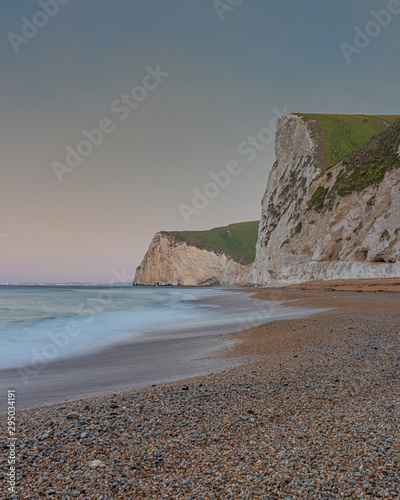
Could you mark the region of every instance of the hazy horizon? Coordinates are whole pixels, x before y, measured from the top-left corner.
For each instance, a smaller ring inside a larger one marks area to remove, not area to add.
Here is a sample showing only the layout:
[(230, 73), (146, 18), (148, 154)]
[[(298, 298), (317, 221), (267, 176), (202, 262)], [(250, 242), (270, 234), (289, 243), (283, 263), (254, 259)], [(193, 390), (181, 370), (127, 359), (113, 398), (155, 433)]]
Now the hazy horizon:
[[(0, 283), (59, 282), (109, 283), (118, 276), (130, 282), (155, 232), (162, 230), (201, 230), (260, 218), (260, 203), (275, 156), (272, 139), (252, 156), (247, 146), (262, 128), (272, 130), (277, 116), (291, 112), (390, 115), (400, 114), (400, 69), (397, 63), (397, 44), (400, 14), (395, 14), (368, 43), (353, 38), (365, 30), (391, 2), (371, 0), (326, 4), (313, 0), (303, 2), (247, 0), (232, 8), (230, 2), (171, 0), (167, 6), (160, 0), (121, 1), (117, 3), (67, 2), (46, 18), (37, 14), (48, 1), (7, 1), (1, 3), (1, 158)], [(206, 206), (190, 216), (188, 224), (179, 207), (192, 205), (194, 196), (221, 171), (234, 161), (241, 168)], [(356, 52), (346, 56), (342, 45), (354, 46)], [(76, 155), (79, 143), (92, 139), (81, 148), (81, 161)], [(28, 26), (34, 19), (44, 27)], [(127, 97), (134, 88), (135, 99)]]

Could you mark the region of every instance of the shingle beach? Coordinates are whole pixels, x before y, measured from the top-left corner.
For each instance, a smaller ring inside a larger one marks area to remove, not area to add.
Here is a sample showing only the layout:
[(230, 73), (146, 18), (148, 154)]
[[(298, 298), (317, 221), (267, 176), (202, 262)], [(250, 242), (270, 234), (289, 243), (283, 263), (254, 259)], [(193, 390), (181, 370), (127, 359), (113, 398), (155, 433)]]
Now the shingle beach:
[[(0, 474), (2, 481), (0, 499), (194, 499), (311, 499), (374, 498), (397, 499), (400, 494), (400, 391), (399, 376), (400, 354), (400, 293), (366, 293), (330, 291), (286, 290), (279, 293), (306, 306), (331, 307), (329, 311), (302, 319), (278, 321), (227, 336), (238, 341), (228, 351), (217, 355), (243, 359), (243, 366), (195, 378), (28, 410), (18, 411), (16, 452), (17, 456), (16, 495), (7, 493), (7, 443), (3, 447)], [(273, 292), (262, 290), (257, 295), (268, 299)], [(1, 415), (1, 428), (4, 436), (6, 419)]]

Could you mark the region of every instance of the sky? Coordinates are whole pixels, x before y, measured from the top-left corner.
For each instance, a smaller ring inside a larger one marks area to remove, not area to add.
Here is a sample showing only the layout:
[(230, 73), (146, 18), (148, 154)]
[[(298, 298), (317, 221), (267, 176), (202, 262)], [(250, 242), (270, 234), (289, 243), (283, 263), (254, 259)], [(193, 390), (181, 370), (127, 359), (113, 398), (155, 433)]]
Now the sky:
[[(273, 134), (277, 116), (293, 112), (332, 113), (400, 114), (400, 67), (398, 57), (400, 33), (400, 2), (396, 0), (167, 0), (1, 0), (0, 9), (0, 283), (45, 282), (94, 282), (131, 281), (155, 232), (162, 230), (199, 230), (260, 218), (260, 203), (274, 159)], [(250, 153), (249, 144), (262, 131), (263, 142)]]

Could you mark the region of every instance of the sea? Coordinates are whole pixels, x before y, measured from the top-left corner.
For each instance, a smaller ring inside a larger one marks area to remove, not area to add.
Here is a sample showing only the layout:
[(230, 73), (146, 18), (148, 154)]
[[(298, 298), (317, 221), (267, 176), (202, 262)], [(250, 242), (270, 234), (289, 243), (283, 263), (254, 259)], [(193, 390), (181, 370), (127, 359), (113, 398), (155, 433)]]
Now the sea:
[(112, 345), (144, 338), (153, 338), (156, 333), (159, 338), (172, 332), (180, 332), (181, 338), (185, 331), (209, 332), (213, 328), (221, 333), (241, 330), (280, 318), (298, 317), (311, 312), (292, 307), (283, 307), (283, 301), (266, 302), (251, 299), (248, 293), (239, 293), (219, 287), (201, 288), (161, 287), (134, 287), (130, 284), (122, 285), (63, 284), (59, 285), (0, 285), (0, 370), (15, 368), (99, 352)]

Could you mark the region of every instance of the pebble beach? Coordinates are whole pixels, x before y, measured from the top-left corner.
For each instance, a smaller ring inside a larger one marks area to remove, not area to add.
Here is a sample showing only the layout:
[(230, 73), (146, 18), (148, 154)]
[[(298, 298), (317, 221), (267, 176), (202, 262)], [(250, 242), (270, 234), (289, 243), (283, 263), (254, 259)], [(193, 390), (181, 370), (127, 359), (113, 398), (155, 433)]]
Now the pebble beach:
[[(331, 308), (324, 312), (302, 319), (278, 321), (228, 335), (230, 349), (212, 354), (227, 359), (241, 359), (242, 365), (212, 374), (17, 412), (16, 475), (16, 493), (7, 492), (7, 444), (3, 444), (1, 469), (1, 499), (191, 499), (372, 499), (376, 498), (395, 499), (400, 498), (400, 391), (399, 376), (400, 354), (400, 293), (358, 293), (362, 291), (308, 290), (280, 290), (280, 298), (295, 300), (304, 307)], [(257, 290), (257, 298), (276, 298), (277, 291)], [(5, 436), (6, 416), (1, 415), (1, 434)]]

